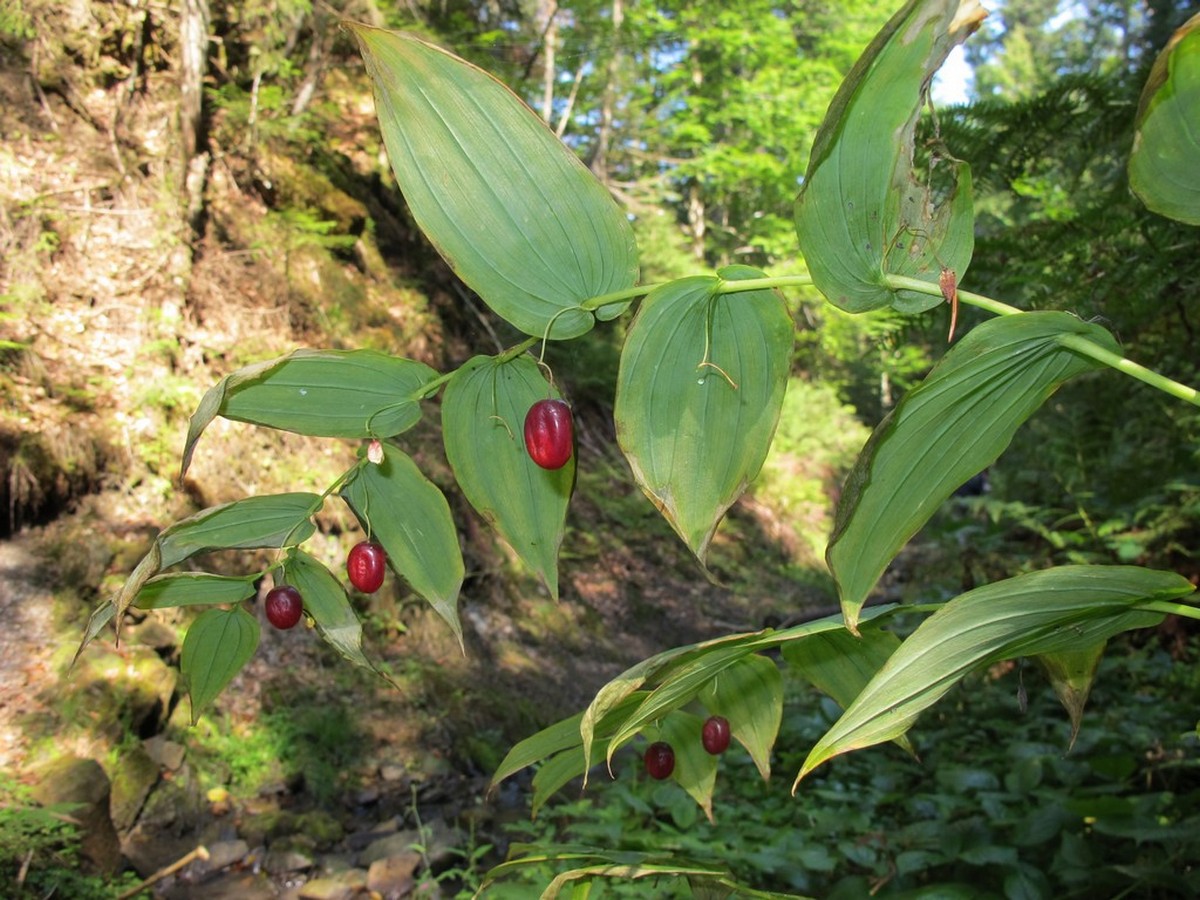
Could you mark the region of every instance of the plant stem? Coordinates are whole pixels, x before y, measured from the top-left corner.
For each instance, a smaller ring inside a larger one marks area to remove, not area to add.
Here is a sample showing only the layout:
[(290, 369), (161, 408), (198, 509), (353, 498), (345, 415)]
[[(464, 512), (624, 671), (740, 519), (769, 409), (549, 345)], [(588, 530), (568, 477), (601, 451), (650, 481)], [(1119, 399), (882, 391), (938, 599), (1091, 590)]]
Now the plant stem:
[[(1175, 381), (1102, 347), (1080, 334), (1061, 335), (1057, 340), (1061, 345), (1126, 374), (1179, 399), (1200, 406), (1200, 391)], [(998, 315), (1020, 314), (1021, 310), (984, 296), (960, 290), (958, 294), (959, 300)], [(886, 278), (889, 287), (910, 290), (934, 296), (941, 296), (941, 291), (937, 285), (917, 279), (893, 275)]]
[[(459, 369), (455, 369), (442, 374), (419, 387), (410, 399), (417, 400), (426, 399), (431, 396), (454, 376)], [(506, 363), (516, 358), (538, 343), (539, 338), (529, 337), (520, 343), (498, 355), (495, 360), (499, 363)]]
[[(1020, 309), (985, 296), (958, 289), (957, 296), (960, 301), (997, 315), (1012, 315), (1022, 313)], [(943, 296), (939, 284), (905, 276), (889, 275), (884, 278), (887, 286), (893, 289), (911, 291), (937, 297)]]
[(798, 275), (774, 276), (759, 278), (735, 280), (718, 279), (716, 293), (723, 294), (787, 287), (810, 286), (814, 283), (810, 275)]
[[(1175, 381), (1100, 346), (1080, 335), (1060, 336), (1059, 341), (1062, 345), (1111, 367), (1181, 400), (1200, 406), (1200, 391)], [(811, 275), (803, 274), (736, 280), (718, 279), (714, 291), (719, 294), (725, 294), (775, 288), (809, 286), (813, 284)], [(590, 298), (579, 304), (580, 309), (592, 311), (607, 305), (626, 302), (655, 290), (661, 284), (650, 284), (637, 286)], [(1025, 311), (985, 296), (968, 291), (958, 290), (957, 295), (959, 301), (999, 316), (1017, 315)], [(939, 284), (905, 276), (887, 274), (884, 278), (885, 285), (894, 290), (906, 290), (937, 297), (943, 296)], [(429, 383), (435, 386), (440, 384), (440, 379)]]
[(1153, 601), (1138, 606), (1139, 609), (1177, 615), (1189, 618), (1200, 619), (1200, 607), (1169, 601)]
[(642, 284), (610, 293), (594, 296), (581, 302), (576, 308), (590, 312), (608, 305), (623, 303), (644, 295), (662, 285), (656, 284)]
[(1182, 384), (1108, 350), (1088, 340), (1081, 335), (1071, 334), (1062, 336), (1058, 339), (1060, 344), (1109, 366), (1179, 399), (1200, 406), (1200, 391)]

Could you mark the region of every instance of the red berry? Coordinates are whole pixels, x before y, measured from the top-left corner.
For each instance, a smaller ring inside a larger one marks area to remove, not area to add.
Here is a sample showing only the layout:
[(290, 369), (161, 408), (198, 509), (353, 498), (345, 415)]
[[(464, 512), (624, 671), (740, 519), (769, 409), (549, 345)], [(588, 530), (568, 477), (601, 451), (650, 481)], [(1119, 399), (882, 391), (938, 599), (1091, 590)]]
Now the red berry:
[(267, 593), (265, 600), (265, 610), (268, 621), (278, 629), (290, 629), (299, 622), (303, 611), (303, 602), (300, 592), (293, 586), (283, 585), (274, 588)]
[(731, 739), (730, 725), (726, 718), (719, 716), (712, 716), (705, 721), (702, 730), (702, 743), (705, 749), (709, 754), (718, 755), (722, 753), (729, 747)]
[(348, 578), (354, 587), (364, 593), (373, 593), (382, 585), (385, 576), (386, 554), (382, 546), (374, 541), (365, 541), (357, 544), (352, 548), (348, 556), (346, 566)]
[(526, 448), (533, 461), (542, 468), (553, 470), (562, 468), (572, 456), (574, 442), (572, 414), (570, 408), (564, 401), (557, 399), (545, 399), (537, 402), (528, 410), (524, 425), (524, 435)]
[(664, 780), (672, 774), (675, 764), (675, 755), (673, 749), (667, 742), (660, 741), (651, 744), (645, 752), (644, 759), (645, 769), (650, 776), (658, 780)]

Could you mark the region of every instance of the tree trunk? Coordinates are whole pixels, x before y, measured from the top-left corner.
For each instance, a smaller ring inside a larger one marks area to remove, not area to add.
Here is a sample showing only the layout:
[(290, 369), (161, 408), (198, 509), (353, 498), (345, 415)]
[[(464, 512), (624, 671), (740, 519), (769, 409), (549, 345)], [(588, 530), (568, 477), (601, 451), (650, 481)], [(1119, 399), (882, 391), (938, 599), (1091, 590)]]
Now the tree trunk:
[(553, 122), (553, 111), (556, 77), (556, 46), (558, 38), (558, 28), (556, 18), (557, 4), (553, 1), (541, 4), (539, 11), (539, 20), (542, 24), (543, 36), (543, 80), (542, 115), (545, 122), (550, 126)]
[(612, 127), (616, 97), (616, 85), (622, 55), (618, 36), (624, 19), (623, 0), (612, 0), (611, 16), (612, 20), (613, 49), (607, 66), (606, 81), (600, 109), (600, 123), (595, 150), (591, 162), (591, 170), (602, 182), (607, 182), (609, 177), (609, 167), (608, 156), (612, 134)]
[(180, 27), (181, 61), (181, 136), (185, 169), (186, 217), (194, 237), (199, 237), (203, 230), (204, 208), (203, 198), (209, 164), (203, 112), (203, 82), (206, 70), (210, 22), (209, 0), (183, 0)]

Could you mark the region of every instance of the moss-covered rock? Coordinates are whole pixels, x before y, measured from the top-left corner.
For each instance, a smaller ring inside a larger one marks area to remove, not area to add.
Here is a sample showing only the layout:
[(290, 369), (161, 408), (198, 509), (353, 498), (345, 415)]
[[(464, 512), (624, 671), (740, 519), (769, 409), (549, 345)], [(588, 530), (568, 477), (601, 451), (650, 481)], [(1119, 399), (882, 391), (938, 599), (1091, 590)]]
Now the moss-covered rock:
[(56, 807), (78, 823), (81, 840), (81, 851), (96, 872), (106, 875), (115, 874), (121, 867), (123, 862), (120, 844), (110, 816), (111, 783), (98, 761), (67, 754), (54, 760), (37, 770), (38, 781), (34, 789), (34, 798), (45, 807)]

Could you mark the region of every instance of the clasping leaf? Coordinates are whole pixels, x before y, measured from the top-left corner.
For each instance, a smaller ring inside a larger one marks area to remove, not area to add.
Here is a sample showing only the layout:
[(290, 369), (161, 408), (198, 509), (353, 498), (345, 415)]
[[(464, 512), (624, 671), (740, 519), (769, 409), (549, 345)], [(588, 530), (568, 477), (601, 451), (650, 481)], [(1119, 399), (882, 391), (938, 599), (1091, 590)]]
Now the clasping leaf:
[[(943, 302), (940, 297), (888, 288), (887, 275), (902, 275), (936, 283), (944, 266), (962, 279), (973, 251), (973, 210), (968, 167), (954, 159), (936, 157), (929, 176), (937, 186), (919, 183), (913, 176), (914, 133), (931, 78), (953, 48), (977, 28), (986, 14), (976, 0), (912, 0), (887, 23), (844, 80), (814, 141), (809, 167), (795, 209), (795, 222), (802, 251), (815, 285), (834, 305), (853, 313), (891, 306), (913, 313)], [(946, 175), (936, 171), (937, 166), (950, 170)]]
[(649, 293), (630, 328), (621, 359), (614, 411), (618, 440), (639, 485), (702, 563), (720, 520), (760, 471), (778, 423), (791, 362), (794, 328), (783, 302), (775, 291), (762, 289), (736, 293), (721, 292), (722, 283), (761, 277), (762, 273), (745, 266), (722, 268), (717, 277), (697, 276), (671, 282)]
[[(401, 190), (418, 225), (459, 276), (498, 314), (529, 335), (563, 339), (579, 336), (593, 327), (593, 314), (576, 307), (586, 298), (631, 287), (637, 279), (637, 252), (630, 223), (605, 188), (577, 158), (514, 93), (486, 72), (415, 36), (350, 23), (375, 86), (376, 105), (385, 144)], [(628, 304), (604, 306), (595, 316), (604, 320), (620, 314)]]

